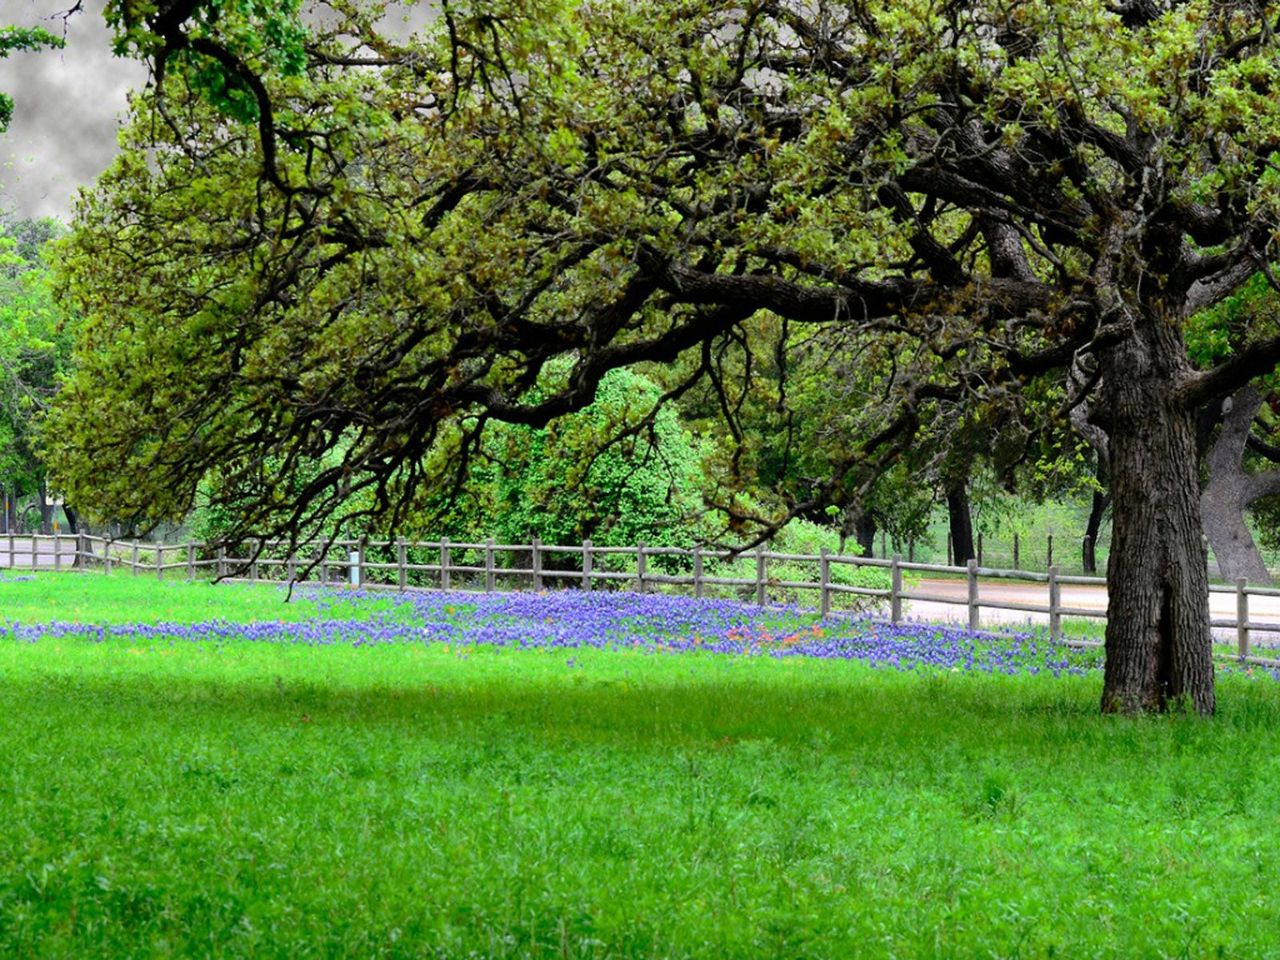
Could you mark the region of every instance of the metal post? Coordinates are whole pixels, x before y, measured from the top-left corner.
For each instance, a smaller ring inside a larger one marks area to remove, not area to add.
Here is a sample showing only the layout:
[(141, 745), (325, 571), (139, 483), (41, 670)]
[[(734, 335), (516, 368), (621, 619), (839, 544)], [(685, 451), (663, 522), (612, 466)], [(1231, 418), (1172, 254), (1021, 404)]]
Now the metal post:
[(542, 567), (541, 544), (540, 538), (532, 537), (531, 551), (533, 582), (534, 591), (539, 591), (543, 590)]
[(895, 624), (900, 623), (902, 618), (902, 597), (903, 587), (900, 555), (894, 554), (891, 561), (891, 588), (890, 592), (891, 610), (891, 621)]
[(694, 547), (693, 556), (693, 574), (695, 597), (701, 599), (704, 595), (704, 564), (701, 546), (699, 545)]
[(637, 570), (638, 592), (644, 594), (647, 590), (646, 581), (647, 565), (645, 549), (645, 544), (641, 542), (637, 544)]
[(397, 559), (398, 589), (403, 592), (407, 589), (407, 548), (402, 539), (397, 542)]
[(486, 592), (493, 592), (495, 588), (495, 573), (494, 540), (490, 538), (486, 540), (485, 553), (485, 588)]
[(1060, 641), (1062, 637), (1061, 620), (1061, 590), (1059, 580), (1059, 568), (1055, 566), (1050, 566), (1048, 571), (1050, 635), (1051, 639), (1056, 642)]
[(592, 544), (590, 538), (583, 541), (582, 552), (582, 589), (589, 592), (592, 588)]
[(756, 549), (756, 566), (755, 575), (756, 605), (763, 607), (766, 603), (766, 560), (763, 545), (758, 545)]
[(967, 564), (968, 592), (969, 629), (976, 631), (979, 627), (979, 597), (977, 571), (979, 562), (975, 559), (970, 559)]
[(1246, 578), (1237, 578), (1236, 583), (1237, 605), (1236, 613), (1238, 653), (1241, 658), (1248, 657), (1250, 650), (1249, 608)]
[(441, 581), (441, 589), (447, 591), (451, 589), (450, 562), (450, 550), (448, 538), (442, 538), (440, 547)]

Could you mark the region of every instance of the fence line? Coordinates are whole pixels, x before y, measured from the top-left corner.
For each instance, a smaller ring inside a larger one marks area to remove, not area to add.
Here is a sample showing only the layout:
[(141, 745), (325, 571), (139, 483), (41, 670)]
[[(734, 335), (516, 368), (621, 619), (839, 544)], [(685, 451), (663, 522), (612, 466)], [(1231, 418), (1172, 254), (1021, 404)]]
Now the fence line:
[[(1056, 565), (1043, 572), (983, 567), (974, 559), (965, 566), (913, 562), (896, 555), (888, 559), (835, 554), (824, 548), (817, 554), (778, 553), (759, 547), (749, 551), (637, 546), (548, 545), (535, 538), (528, 544), (479, 543), (361, 539), (296, 544), (291, 552), (286, 541), (264, 541), (247, 557), (229, 555), (225, 546), (194, 543), (169, 544), (114, 540), (83, 534), (7, 536), (7, 557), (9, 569), (75, 570), (128, 568), (134, 576), (154, 573), (158, 580), (179, 569), (188, 580), (203, 570), (219, 578), (407, 590), (413, 573), (435, 578), (430, 588), (496, 591), (502, 580), (545, 590), (548, 580), (571, 581), (584, 590), (619, 584), (645, 594), (660, 586), (690, 587), (696, 597), (704, 597), (708, 587), (732, 587), (748, 592), (761, 607), (769, 601), (769, 590), (815, 591), (822, 615), (831, 614), (836, 597), (851, 596), (887, 603), (890, 623), (903, 622), (904, 602), (916, 601), (967, 607), (969, 628), (979, 629), (983, 608), (1046, 615), (1052, 639), (1061, 640), (1063, 617), (1106, 619), (1105, 611), (1062, 604), (1062, 585), (1106, 586), (1105, 577), (1064, 575)], [(1251, 619), (1249, 597), (1280, 597), (1280, 589), (1251, 586), (1242, 578), (1232, 586), (1209, 585), (1209, 593), (1236, 595), (1235, 616), (1210, 619), (1209, 626), (1236, 631), (1236, 660), (1276, 667), (1280, 660), (1251, 656), (1253, 632), (1280, 632), (1280, 623)], [(1047, 597), (1044, 605), (981, 596), (982, 578), (1046, 584)], [(925, 573), (965, 580), (965, 599), (908, 588), (907, 573)], [(832, 571), (842, 567), (878, 569), (887, 574), (887, 588), (838, 582)], [(770, 563), (811, 564), (817, 579), (781, 579), (770, 576)], [(709, 575), (708, 562), (753, 561), (752, 577)], [(667, 557), (688, 561), (689, 573), (660, 572), (649, 562)], [(564, 569), (545, 565), (551, 556), (567, 556), (580, 564), (580, 568)], [(527, 555), (528, 566), (500, 566), (496, 556), (504, 553), (515, 557)], [(411, 551), (435, 553), (437, 563), (411, 561)], [(454, 558), (470, 553), (483, 559), (459, 564)], [(608, 569), (610, 560), (624, 559), (628, 569)], [(1099, 642), (1072, 640), (1073, 646), (1101, 646)], [(394, 560), (370, 559), (371, 549)]]

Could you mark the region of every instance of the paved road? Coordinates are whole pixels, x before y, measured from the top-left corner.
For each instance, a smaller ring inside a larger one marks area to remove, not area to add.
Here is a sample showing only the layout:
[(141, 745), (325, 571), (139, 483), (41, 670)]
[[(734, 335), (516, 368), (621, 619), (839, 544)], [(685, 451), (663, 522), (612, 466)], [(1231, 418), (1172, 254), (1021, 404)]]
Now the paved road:
[[(955, 598), (956, 604), (911, 600), (905, 605), (904, 614), (914, 619), (967, 622), (967, 582), (955, 579), (924, 579), (906, 589), (910, 592)], [(979, 600), (991, 599), (1006, 602), (1048, 605), (1048, 584), (985, 579), (979, 586)], [(1249, 620), (1255, 623), (1263, 622), (1275, 624), (1275, 631), (1254, 630), (1254, 638), (1261, 643), (1280, 643), (1280, 597), (1249, 596)], [(1062, 606), (1105, 613), (1107, 602), (1105, 586), (1060, 585)], [(1017, 623), (1048, 624), (1048, 614), (983, 607), (981, 613), (983, 623)], [(1211, 619), (1231, 619), (1235, 616), (1236, 600), (1234, 593), (1210, 593)], [(1224, 638), (1235, 638), (1234, 628), (1216, 628), (1214, 633)]]
[(15, 535), (13, 542), (13, 554), (10, 554), (8, 535), (0, 535), (0, 568), (30, 569), (34, 567), (51, 569), (59, 565), (67, 567), (73, 566), (75, 561), (76, 541), (75, 536), (67, 536), (57, 541), (57, 554), (55, 554), (55, 540), (42, 538), (36, 542), (34, 555), (32, 538)]

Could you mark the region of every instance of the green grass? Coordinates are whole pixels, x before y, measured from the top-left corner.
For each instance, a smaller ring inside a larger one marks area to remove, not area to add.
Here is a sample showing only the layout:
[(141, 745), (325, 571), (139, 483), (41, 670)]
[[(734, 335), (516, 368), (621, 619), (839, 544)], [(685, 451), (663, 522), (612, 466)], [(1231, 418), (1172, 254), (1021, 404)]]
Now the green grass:
[(0, 619), (26, 623), (59, 620), (94, 623), (167, 622), (191, 623), (217, 619), (236, 621), (274, 620), (297, 621), (317, 616), (316, 605), (302, 593), (291, 598), (282, 587), (236, 583), (216, 584), (209, 580), (184, 581), (118, 573), (110, 575), (69, 573), (0, 574)]
[[(1178, 716), (1132, 720), (1096, 716), (1100, 679), (899, 674), (838, 662), (576, 651), (572, 667), (563, 652), (428, 648), (322, 649), (265, 645), (103, 644), (49, 640), (0, 648), (0, 956), (807, 957), (1276, 956), (1280, 870), (1280, 684), (1234, 675), (1220, 681), (1220, 715), (1211, 722)], [(167, 613), (280, 616), (274, 590), (170, 585), (154, 596)], [(64, 576), (51, 585), (0, 583), (7, 617), (42, 590), (83, 591), (84, 615), (121, 616), (135, 589), (130, 579)]]

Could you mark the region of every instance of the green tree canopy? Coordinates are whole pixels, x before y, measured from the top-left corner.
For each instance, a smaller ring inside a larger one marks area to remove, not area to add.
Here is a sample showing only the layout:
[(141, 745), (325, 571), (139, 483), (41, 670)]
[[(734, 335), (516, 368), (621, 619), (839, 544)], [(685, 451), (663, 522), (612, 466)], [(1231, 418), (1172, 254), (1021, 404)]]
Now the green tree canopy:
[[(421, 487), (474, 456), (491, 421), (540, 426), (589, 404), (610, 369), (693, 356), (673, 396), (710, 374), (709, 355), (764, 309), (797, 326), (827, 328), (891, 361), (883, 390), (857, 413), (844, 453), (798, 511), (865, 488), (916, 441), (934, 405), (1060, 416), (1082, 411), (1107, 437), (1115, 511), (1104, 709), (1153, 710), (1179, 700), (1209, 713), (1214, 702), (1192, 411), (1276, 366), (1280, 339), (1250, 336), (1230, 358), (1197, 369), (1182, 342), (1185, 319), (1221, 300), (1273, 261), (1280, 205), (1272, 164), (1280, 136), (1276, 5), (1249, 0), (897, 3), (497, 0), (461, 12), (455, 6), (407, 41), (379, 30), (380, 4), (345, 3), (303, 42), (307, 69), (244, 47), (242, 28), (264, 10), (242, 3), (228, 20), (144, 17), (160, 45), (137, 47), (163, 64), (180, 48), (235, 75), (255, 104), (218, 94), (194, 66), (138, 100), (121, 160), (80, 208), (64, 266), (65, 291), (87, 311), (79, 371), (51, 418), (59, 476), (115, 513), (155, 518), (183, 512), (210, 468), (256, 471), (268, 456), (283, 464), (283, 479), (266, 483), (244, 529), (306, 533), (367, 488), (375, 509), (395, 518)], [(343, 438), (342, 462), (291, 488), (290, 470)], [(427, 456), (446, 430), (460, 430), (456, 457)], [(562, 357), (571, 367), (548, 391), (547, 365)], [(1059, 405), (1019, 401), (1060, 391)]]

